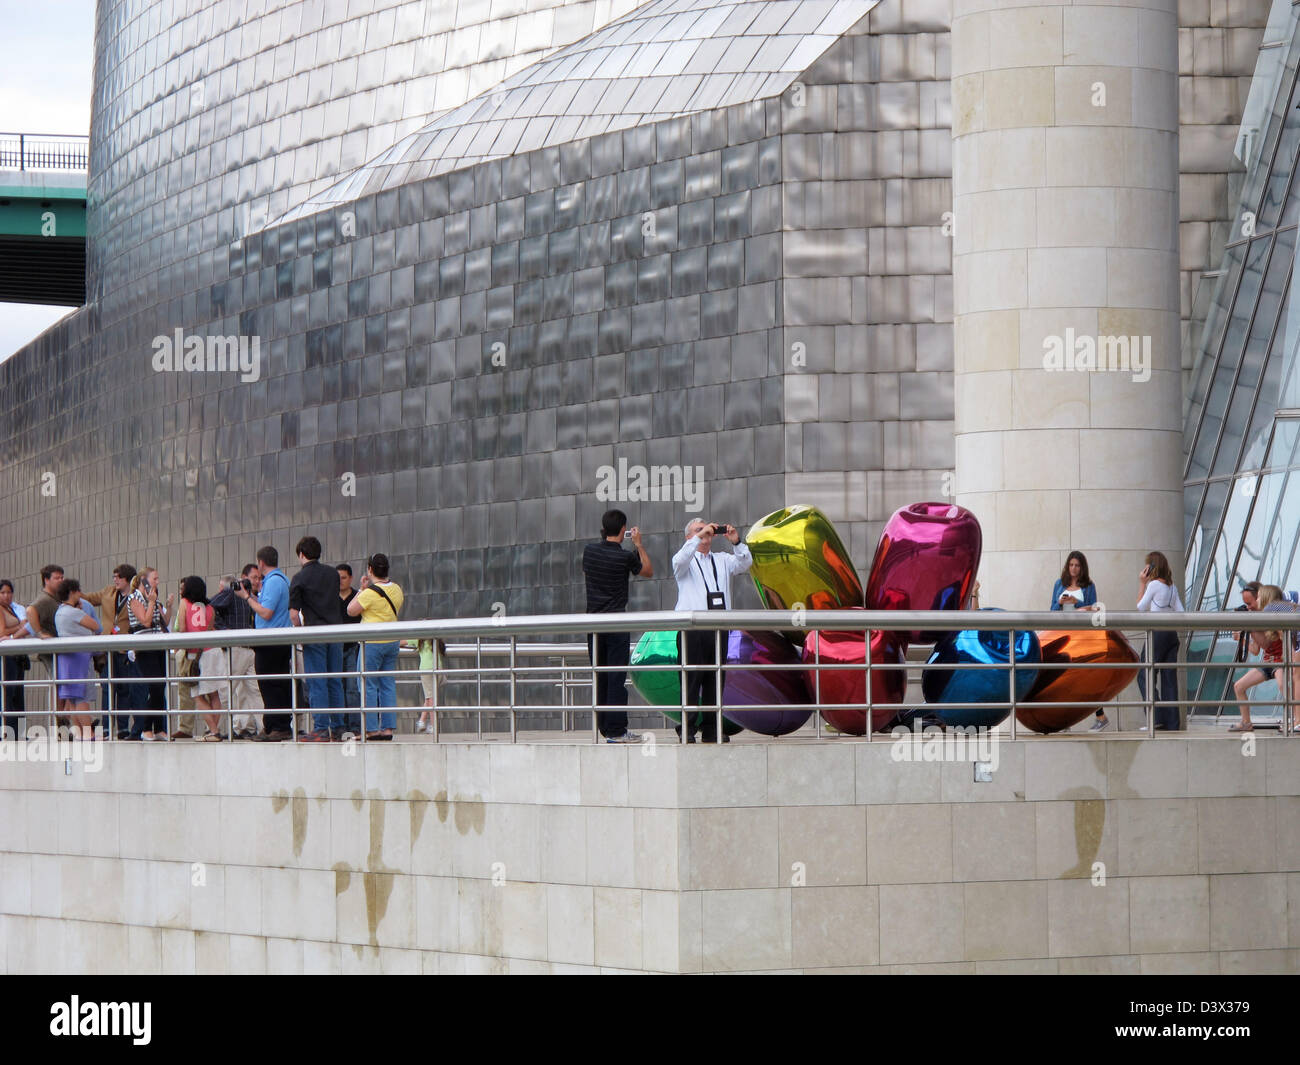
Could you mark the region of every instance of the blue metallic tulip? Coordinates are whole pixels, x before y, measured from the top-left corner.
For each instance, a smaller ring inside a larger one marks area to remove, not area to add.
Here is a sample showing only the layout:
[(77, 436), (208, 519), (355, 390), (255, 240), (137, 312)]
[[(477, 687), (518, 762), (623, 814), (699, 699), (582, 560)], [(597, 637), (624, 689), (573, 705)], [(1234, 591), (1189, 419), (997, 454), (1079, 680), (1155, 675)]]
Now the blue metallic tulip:
[[(955, 669), (950, 670), (925, 670), (922, 679), (922, 691), (928, 704), (969, 704), (1009, 702), (1010, 669)], [(1010, 638), (1007, 630), (978, 631), (963, 630), (944, 634), (937, 642), (928, 662), (960, 666), (964, 664), (1005, 665), (1010, 661)], [(1037, 635), (1032, 631), (1016, 631), (1015, 636), (1015, 683), (1017, 700), (1024, 698), (1037, 680), (1041, 651)], [(1010, 716), (1007, 708), (981, 708), (977, 706), (953, 706), (934, 712), (944, 725), (993, 727)]]

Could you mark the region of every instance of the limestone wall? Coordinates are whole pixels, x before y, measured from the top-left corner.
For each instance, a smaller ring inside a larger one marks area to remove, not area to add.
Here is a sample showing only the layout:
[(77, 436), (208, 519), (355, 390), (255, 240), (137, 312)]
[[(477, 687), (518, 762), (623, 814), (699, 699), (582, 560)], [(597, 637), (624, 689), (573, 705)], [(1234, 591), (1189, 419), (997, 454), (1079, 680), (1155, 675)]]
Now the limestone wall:
[[(1252, 758), (1234, 740), (1171, 738), (1153, 741), (1036, 739), (1001, 744), (993, 784), (975, 784), (969, 762), (897, 762), (888, 742), (735, 744), (719, 750), (566, 745), (408, 744), (320, 748), (115, 745), (96, 774), (77, 764), (0, 764), (0, 951), (5, 972), (203, 972), (718, 971), (793, 970), (1030, 972), (1298, 971), (1300, 958), (1300, 745), (1262, 737)], [(1105, 863), (1105, 886), (1092, 884), (1095, 862)]]

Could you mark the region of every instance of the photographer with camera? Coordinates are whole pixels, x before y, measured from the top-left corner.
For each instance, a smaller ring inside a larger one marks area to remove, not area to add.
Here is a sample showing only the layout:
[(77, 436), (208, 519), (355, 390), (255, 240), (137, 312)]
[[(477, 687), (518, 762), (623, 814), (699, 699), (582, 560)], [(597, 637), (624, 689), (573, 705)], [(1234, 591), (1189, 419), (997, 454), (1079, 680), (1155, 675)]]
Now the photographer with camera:
[[(654, 575), (653, 565), (642, 544), (639, 527), (627, 528), (627, 516), (621, 510), (610, 509), (601, 518), (601, 539), (585, 546), (582, 559), (586, 590), (587, 613), (626, 612), (629, 595), (629, 577), (635, 574), (647, 579)], [(587, 634), (589, 655), (594, 666), (625, 666), (629, 663), (630, 632)], [(594, 701), (597, 706), (627, 707), (626, 672), (611, 671), (594, 673)], [(610, 743), (640, 743), (641, 735), (628, 731), (626, 710), (597, 711), (599, 733)], [(626, 538), (635, 549), (629, 552), (622, 546)]]
[[(732, 604), (731, 581), (734, 574), (748, 572), (753, 560), (748, 547), (740, 542), (738, 530), (731, 524), (694, 519), (685, 528), (686, 542), (673, 557), (672, 566), (678, 588), (677, 611), (729, 610)], [(680, 634), (679, 639), (683, 666), (716, 665), (716, 634), (711, 631), (689, 631)], [(716, 677), (714, 669), (691, 669), (687, 668), (687, 706), (715, 707), (717, 702)], [(694, 742), (694, 732), (700, 731), (704, 742), (718, 742), (715, 713), (707, 710), (693, 718), (688, 728), (687, 742)], [(713, 539), (720, 534), (736, 548), (733, 553), (712, 553)]]
[[(257, 734), (261, 726), (257, 714), (263, 707), (260, 691), (256, 683), (255, 657), (252, 647), (234, 646), (227, 649), (227, 671), (231, 677), (227, 706), (246, 712), (232, 716), (232, 739), (248, 739)], [(248, 564), (243, 569), (239, 578), (230, 577), (223, 580), (221, 590), (211, 599), (214, 615), (214, 627), (218, 630), (248, 630), (254, 628), (253, 613), (246, 600), (237, 595), (237, 589), (255, 595), (261, 588), (261, 576), (255, 564)]]

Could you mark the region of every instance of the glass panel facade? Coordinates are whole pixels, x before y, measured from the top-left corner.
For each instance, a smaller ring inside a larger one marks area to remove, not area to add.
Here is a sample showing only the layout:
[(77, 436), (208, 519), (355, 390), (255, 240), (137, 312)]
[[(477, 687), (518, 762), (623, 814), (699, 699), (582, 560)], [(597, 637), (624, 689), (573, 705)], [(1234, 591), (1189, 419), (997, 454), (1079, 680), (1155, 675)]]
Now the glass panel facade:
[(1294, 178), (1300, 138), (1296, 69), (1300, 46), (1300, 17), (1290, 4), (1274, 4), (1238, 142), (1238, 155), (1248, 166), (1230, 245), (1224, 255), (1218, 287), (1207, 317), (1193, 377), (1186, 429), (1188, 452), (1186, 483), (1188, 606), (1193, 609), (1230, 609), (1239, 603), (1239, 588), (1251, 579), (1295, 589), (1300, 582), (1300, 569), (1294, 559), (1300, 506), (1300, 458), (1296, 454), (1300, 377), (1294, 370), (1300, 336), (1300, 302), (1295, 293), (1296, 221), (1300, 200)]

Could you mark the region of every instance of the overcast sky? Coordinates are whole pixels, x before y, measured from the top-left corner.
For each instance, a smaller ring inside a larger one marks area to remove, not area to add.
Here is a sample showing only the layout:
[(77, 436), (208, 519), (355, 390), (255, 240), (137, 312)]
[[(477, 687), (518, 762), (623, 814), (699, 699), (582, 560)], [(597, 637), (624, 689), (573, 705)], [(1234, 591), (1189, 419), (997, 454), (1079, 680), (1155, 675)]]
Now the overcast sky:
[[(93, 64), (94, 0), (0, 0), (0, 24), (5, 30), (4, 62), (0, 64), (0, 132), (88, 134)], [(0, 302), (0, 360), (8, 357), (72, 309), (65, 307), (44, 307)]]

